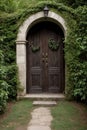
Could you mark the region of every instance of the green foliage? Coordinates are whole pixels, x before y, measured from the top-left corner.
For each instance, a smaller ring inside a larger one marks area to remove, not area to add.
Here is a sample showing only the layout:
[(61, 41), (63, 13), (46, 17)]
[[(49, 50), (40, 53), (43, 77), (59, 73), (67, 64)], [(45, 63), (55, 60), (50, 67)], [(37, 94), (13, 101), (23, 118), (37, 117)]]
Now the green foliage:
[(0, 52), (0, 61), (1, 59), (0, 66), (0, 113), (3, 113), (5, 111), (6, 105), (8, 99), (11, 100), (16, 99), (17, 93), (17, 88), (18, 80), (17, 71), (17, 67), (15, 65), (7, 66), (3, 65), (5, 64), (4, 61), (4, 56), (1, 50)]
[(2, 65), (4, 62), (4, 57), (3, 52), (4, 51), (0, 50), (0, 61)]
[[(8, 96), (7, 92), (4, 90), (0, 88), (0, 113), (3, 113), (5, 111), (7, 102)], [(1, 84), (0, 82), (0, 86), (1, 88)], [(4, 83), (4, 85), (5, 85), (5, 84)]]
[(16, 8), (16, 6), (17, 6), (15, 1), (13, 0), (2, 0), (4, 1), (1, 0), (0, 3), (0, 10), (10, 13), (10, 12), (14, 12)]
[(4, 112), (4, 111), (6, 107), (7, 99), (9, 100), (13, 100), (16, 99), (17, 95), (18, 78), (17, 69), (16, 65), (6, 66), (4, 66), (0, 65), (0, 113)]
[[(75, 10), (75, 12), (77, 15), (77, 23), (73, 29), (71, 30), (70, 31), (68, 37), (66, 41), (66, 45), (65, 49), (66, 55), (66, 60), (68, 71), (68, 82), (67, 80), (68, 85), (67, 89), (68, 95), (69, 97), (73, 97), (77, 99), (78, 100), (85, 100), (86, 102), (87, 98), (87, 35), (86, 37), (87, 31), (87, 7), (85, 6), (81, 7), (80, 7)], [(71, 39), (73, 40), (70, 40)], [(70, 48), (72, 49), (69, 49)]]
[(87, 1), (85, 0), (62, 0), (62, 2), (63, 2), (67, 5), (72, 6), (70, 7), (77, 8), (78, 6), (82, 6), (87, 4)]
[(3, 113), (5, 110), (8, 97), (8, 86), (9, 86), (6, 81), (6, 67), (3, 66), (4, 62), (4, 56), (1, 50), (0, 51), (0, 113)]
[(51, 50), (56, 51), (58, 50), (59, 46), (60, 43), (56, 42), (54, 39), (50, 39), (48, 43), (48, 46)]
[(8, 90), (9, 94), (8, 92), (8, 98), (12, 100), (12, 99), (16, 99), (17, 95), (18, 79), (18, 74), (17, 70), (18, 72), (17, 67), (16, 65), (10, 65), (12, 66), (8, 66), (7, 69), (7, 80), (6, 80), (9, 85)]
[(40, 46), (33, 46), (31, 47), (32, 51), (33, 53), (34, 51), (34, 53), (40, 50)]
[(8, 85), (6, 81), (5, 82), (6, 78), (6, 68), (2, 66), (0, 66), (0, 113), (3, 113), (5, 110), (8, 97)]
[[(11, 21), (11, 23), (9, 23), (9, 21), (8, 20), (6, 24), (5, 22), (1, 24), (0, 31), (0, 49), (3, 51), (4, 55), (4, 62), (5, 64), (14, 63), (15, 61), (15, 56), (16, 58), (15, 53), (16, 47), (14, 38), (15, 40), (16, 38), (16, 27), (13, 25), (14, 26), (11, 25), (10, 27), (10, 24), (15, 24), (16, 23)], [(10, 50), (11, 53), (9, 53)]]

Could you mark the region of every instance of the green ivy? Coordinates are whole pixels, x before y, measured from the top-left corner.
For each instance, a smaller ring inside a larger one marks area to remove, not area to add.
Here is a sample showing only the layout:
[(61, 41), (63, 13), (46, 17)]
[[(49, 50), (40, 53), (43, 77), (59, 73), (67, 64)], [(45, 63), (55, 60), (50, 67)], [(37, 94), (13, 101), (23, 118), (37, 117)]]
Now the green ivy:
[(6, 108), (7, 103), (8, 95), (6, 91), (2, 89), (0, 89), (0, 114), (4, 112)]
[[(67, 92), (69, 97), (74, 97), (76, 99), (81, 100), (85, 100), (86, 102), (87, 98), (87, 35), (86, 37), (87, 31), (87, 7), (85, 6), (81, 7), (80, 7), (75, 10), (75, 12), (77, 15), (77, 22), (76, 20), (77, 24), (76, 23), (75, 28), (72, 28), (68, 34), (68, 37), (66, 41), (66, 45), (65, 49), (66, 55), (66, 61), (69, 74), (68, 72), (68, 74), (67, 81), (68, 79), (67, 84)], [(70, 43), (70, 39), (72, 39), (71, 41)]]
[(7, 69), (7, 80), (6, 80), (9, 85), (8, 90), (9, 94), (8, 92), (8, 98), (12, 100), (12, 99), (16, 99), (17, 97), (17, 90), (19, 82), (18, 79), (18, 70), (16, 65), (10, 65), (12, 66), (8, 66)]

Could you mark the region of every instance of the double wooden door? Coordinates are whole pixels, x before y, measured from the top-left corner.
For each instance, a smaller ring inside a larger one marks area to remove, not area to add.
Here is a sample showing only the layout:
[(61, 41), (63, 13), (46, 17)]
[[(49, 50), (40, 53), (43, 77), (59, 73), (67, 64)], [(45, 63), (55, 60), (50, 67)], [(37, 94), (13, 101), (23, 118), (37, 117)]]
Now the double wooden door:
[(38, 24), (32, 28), (31, 29), (28, 34), (27, 41), (28, 39), (27, 50), (27, 93), (59, 93), (64, 91), (64, 60), (63, 47), (63, 43), (62, 38), (63, 40), (63, 35), (61, 29), (54, 24), (52, 24), (48, 22), (44, 22)]

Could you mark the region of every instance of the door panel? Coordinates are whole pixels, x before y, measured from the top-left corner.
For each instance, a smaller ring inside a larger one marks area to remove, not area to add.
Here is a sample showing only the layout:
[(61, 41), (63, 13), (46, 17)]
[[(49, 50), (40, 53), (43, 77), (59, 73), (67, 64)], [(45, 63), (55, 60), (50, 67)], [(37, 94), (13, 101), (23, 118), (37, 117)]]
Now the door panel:
[[(64, 90), (64, 59), (63, 46), (62, 37), (63, 39), (63, 34), (60, 28), (54, 24), (48, 22), (44, 22), (39, 24), (38, 24), (35, 26), (29, 31), (27, 39), (29, 42), (27, 45), (27, 93), (43, 93), (41, 92), (56, 93), (63, 92)], [(48, 43), (50, 39), (54, 39), (55, 41), (60, 43), (58, 50), (54, 51), (52, 50), (48, 47)], [(40, 49), (38, 51), (34, 52), (32, 50), (32, 46), (35, 47), (40, 47)]]
[(57, 67), (53, 67), (49, 69), (49, 90), (48, 88), (49, 92), (53, 92), (51, 93), (55, 92), (55, 93), (59, 92), (60, 88), (60, 80), (59, 69)]
[(41, 84), (41, 71), (40, 67), (32, 67), (31, 70), (31, 81), (30, 79), (31, 83), (30, 86), (32, 86), (32, 89), (31, 87), (30, 92), (35, 92), (33, 91), (40, 92), (42, 91)]

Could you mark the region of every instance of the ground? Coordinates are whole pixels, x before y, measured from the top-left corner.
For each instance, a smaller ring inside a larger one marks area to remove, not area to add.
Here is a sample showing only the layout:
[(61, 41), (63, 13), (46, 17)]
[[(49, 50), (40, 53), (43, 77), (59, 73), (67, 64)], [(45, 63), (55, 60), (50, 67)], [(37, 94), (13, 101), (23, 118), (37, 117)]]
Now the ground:
[[(74, 102), (60, 101), (57, 104), (57, 106), (53, 107), (50, 108), (52, 116), (53, 116), (53, 119), (51, 125), (51, 129), (54, 130), (87, 130), (87, 106), (84, 105), (79, 103)], [(27, 130), (27, 128), (31, 118), (31, 113), (34, 109), (38, 108), (33, 106), (32, 107), (32, 102), (31, 102), (28, 100), (22, 100), (17, 102), (11, 103), (10, 104), (9, 102), (8, 107), (5, 113), (6, 114), (0, 115), (0, 130)]]
[(33, 108), (32, 106), (32, 102), (31, 102), (27, 100), (23, 100), (21, 101), (16, 102), (12, 103), (10, 103), (9, 102), (8, 107), (5, 113), (6, 114), (1, 115), (0, 118), (0, 130), (25, 130), (27, 129), (27, 125), (30, 119), (31, 119), (31, 115), (30, 114)]
[(57, 106), (53, 108), (52, 109), (52, 114), (54, 119), (52, 123), (52, 130), (87, 130), (87, 106), (85, 106), (81, 104), (74, 102), (68, 102), (64, 101), (66, 102), (59, 102)]

